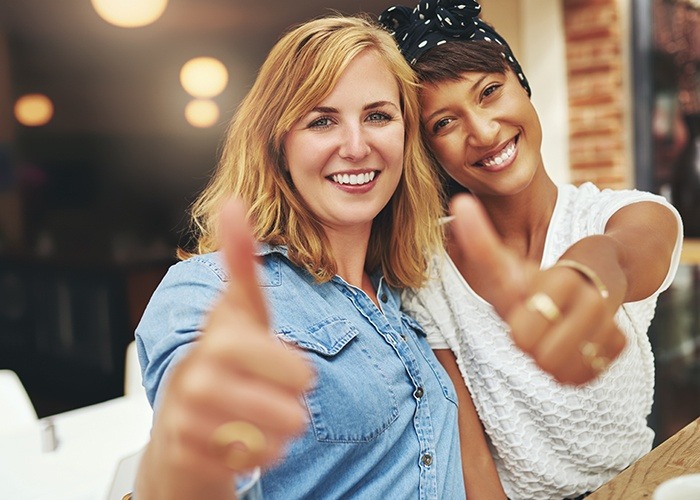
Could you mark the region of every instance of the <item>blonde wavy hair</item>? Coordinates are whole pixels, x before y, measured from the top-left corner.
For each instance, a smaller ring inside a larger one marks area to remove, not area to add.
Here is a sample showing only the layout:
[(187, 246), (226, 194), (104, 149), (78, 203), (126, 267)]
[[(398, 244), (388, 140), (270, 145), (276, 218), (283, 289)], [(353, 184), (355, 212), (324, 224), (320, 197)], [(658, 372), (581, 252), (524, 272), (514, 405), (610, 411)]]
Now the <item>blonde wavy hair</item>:
[[(373, 223), (366, 261), (367, 272), (381, 268), (388, 283), (399, 288), (420, 286), (424, 281), (430, 254), (442, 246), (442, 233), (438, 221), (442, 211), (437, 177), (420, 138), (418, 86), (414, 73), (403, 58), (390, 34), (364, 16), (333, 16), (313, 20), (296, 27), (283, 36), (273, 48), (261, 68), (253, 86), (238, 108), (227, 133), (220, 162), (209, 184), (194, 203), (191, 210), (192, 226), (197, 244), (196, 254), (218, 250), (218, 215), (223, 202), (233, 196), (243, 199), (249, 206), (248, 215), (254, 235), (260, 242), (287, 246), (289, 260), (307, 270), (319, 282), (329, 281), (336, 273), (336, 264), (323, 228), (296, 191), (284, 166), (283, 140), (294, 124), (330, 94), (344, 70), (357, 55), (366, 50), (375, 50), (395, 77), (399, 90), (405, 130), (405, 143), (403, 173), (395, 193)], [(180, 258), (193, 255), (180, 250)]]

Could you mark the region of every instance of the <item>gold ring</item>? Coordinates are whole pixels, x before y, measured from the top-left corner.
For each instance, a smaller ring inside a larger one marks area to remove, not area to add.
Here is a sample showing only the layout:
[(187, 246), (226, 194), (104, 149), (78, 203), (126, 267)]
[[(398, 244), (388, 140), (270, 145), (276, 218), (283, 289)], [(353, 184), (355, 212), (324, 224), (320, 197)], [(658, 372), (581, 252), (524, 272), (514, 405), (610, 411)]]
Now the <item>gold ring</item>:
[(600, 349), (599, 345), (589, 341), (582, 343), (580, 351), (584, 360), (596, 374), (599, 374), (607, 368), (610, 363), (610, 359), (604, 356), (600, 355)]
[(542, 292), (538, 292), (531, 296), (527, 301), (525, 305), (528, 310), (539, 313), (552, 323), (556, 321), (561, 317), (561, 312), (550, 296)]
[(248, 469), (254, 465), (253, 461), (257, 455), (266, 449), (267, 441), (263, 433), (260, 428), (253, 424), (245, 421), (236, 420), (225, 423), (216, 428), (212, 434), (210, 440), (217, 452), (224, 455), (223, 459), (225, 463), (230, 469), (238, 471)]

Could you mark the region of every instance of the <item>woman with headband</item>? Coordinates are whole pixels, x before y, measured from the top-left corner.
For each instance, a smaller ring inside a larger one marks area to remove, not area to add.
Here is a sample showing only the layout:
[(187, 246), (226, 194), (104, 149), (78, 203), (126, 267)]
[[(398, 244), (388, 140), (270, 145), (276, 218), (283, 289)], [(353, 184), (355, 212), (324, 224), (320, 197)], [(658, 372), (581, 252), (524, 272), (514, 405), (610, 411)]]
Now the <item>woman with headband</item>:
[(475, 1), (422, 0), (415, 9), (391, 7), (379, 19), (390, 30), (421, 80), (421, 118), (424, 137), (434, 158), (447, 175), (470, 192), (480, 202), (461, 194), (451, 205), (459, 220), (451, 224), (448, 256), (436, 258), (436, 276), (425, 287), (405, 294), (404, 306), (426, 328), (432, 346), (458, 388), (463, 459), (468, 493), (486, 487), (495, 492), (501, 486), (489, 481), (489, 462), (477, 413), (485, 431), (501, 485), (509, 498), (574, 498), (592, 492), (651, 449), (653, 434), (646, 421), (653, 401), (654, 370), (653, 357), (647, 333), (659, 294), (669, 286), (677, 268), (681, 246), (681, 221), (675, 209), (659, 196), (634, 190), (601, 190), (592, 184), (556, 185), (546, 172), (540, 150), (542, 137), (538, 116), (531, 103), (529, 83), (505, 40), (479, 17), (480, 7)]

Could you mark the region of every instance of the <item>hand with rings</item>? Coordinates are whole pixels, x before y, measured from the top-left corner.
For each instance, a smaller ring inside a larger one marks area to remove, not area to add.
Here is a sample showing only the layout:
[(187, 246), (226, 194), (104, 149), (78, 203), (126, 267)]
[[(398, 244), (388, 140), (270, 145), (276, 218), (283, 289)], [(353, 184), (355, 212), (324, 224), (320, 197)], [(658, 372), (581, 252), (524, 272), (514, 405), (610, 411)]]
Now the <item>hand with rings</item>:
[[(525, 301), (525, 306), (529, 311), (538, 313), (552, 323), (557, 322), (561, 317), (561, 312), (558, 307), (550, 296), (543, 292), (537, 292)], [(607, 369), (611, 361), (608, 357), (600, 354), (602, 350), (600, 346), (594, 342), (590, 341), (585, 341), (580, 344), (579, 350), (583, 361), (592, 371), (597, 376)]]
[(573, 275), (564, 275), (559, 268), (537, 272), (531, 285), (536, 291), (525, 300), (523, 306), (514, 308), (507, 320), (512, 329), (513, 339), (518, 346), (531, 355), (539, 366), (563, 383), (578, 385), (588, 382), (601, 375), (621, 352), (625, 345), (625, 339), (616, 324), (612, 313), (595, 289)]
[(226, 494), (234, 486), (233, 475), (270, 464), (281, 457), (287, 441), (304, 431), (309, 417), (303, 403), (303, 394), (312, 387), (314, 378), (313, 369), (299, 351), (285, 346), (270, 332), (265, 301), (255, 275), (253, 244), (245, 219), (245, 211), (241, 204), (230, 202), (221, 213), (223, 252), (230, 279), (218, 302), (210, 312), (200, 337), (187, 354), (173, 369), (157, 412), (150, 443), (146, 452), (155, 457), (147, 462), (159, 468), (148, 472), (162, 478), (157, 482), (164, 488), (172, 488), (171, 492), (157, 491), (161, 498), (195, 498), (203, 494), (201, 488), (210, 488), (217, 483)]
[(457, 216), (457, 224), (452, 224), (453, 240), (450, 254), (462, 275), (470, 278), (469, 282), (478, 294), (490, 303), (508, 325), (515, 344), (533, 358), (537, 365), (561, 383), (577, 385), (586, 383), (601, 375), (624, 348), (626, 340), (614, 321), (614, 308), (608, 303), (610, 295), (589, 267), (568, 259), (563, 265), (543, 270), (534, 262), (520, 256), (503, 244), (479, 202), (467, 196), (454, 198), (451, 212)]

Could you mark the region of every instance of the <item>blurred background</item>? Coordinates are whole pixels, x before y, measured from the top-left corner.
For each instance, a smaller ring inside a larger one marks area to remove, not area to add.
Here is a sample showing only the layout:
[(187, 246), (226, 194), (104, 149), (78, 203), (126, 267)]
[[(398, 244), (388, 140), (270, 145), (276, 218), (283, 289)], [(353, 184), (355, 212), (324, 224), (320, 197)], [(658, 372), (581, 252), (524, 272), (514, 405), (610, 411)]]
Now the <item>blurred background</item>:
[[(31, 0), (0, 0), (0, 367), (14, 370), (23, 382), (40, 417), (99, 402), (122, 395), (125, 352), (147, 300), (174, 257), (176, 246), (187, 244), (187, 208), (214, 169), (227, 122), (252, 83), (259, 65), (280, 34), (289, 26), (331, 11), (378, 13), (396, 2), (385, 0)], [(543, 122), (545, 164), (556, 182), (594, 182), (601, 187), (638, 188), (662, 194), (679, 208), (686, 224), (686, 247), (676, 283), (661, 297), (651, 333), (657, 360), (657, 398), (651, 420), (660, 442), (700, 414), (700, 267), (700, 69), (700, 3), (696, 0), (482, 0), (484, 16), (509, 41), (533, 87), (533, 100)], [(132, 19), (109, 9), (119, 5), (143, 12), (145, 20)]]

